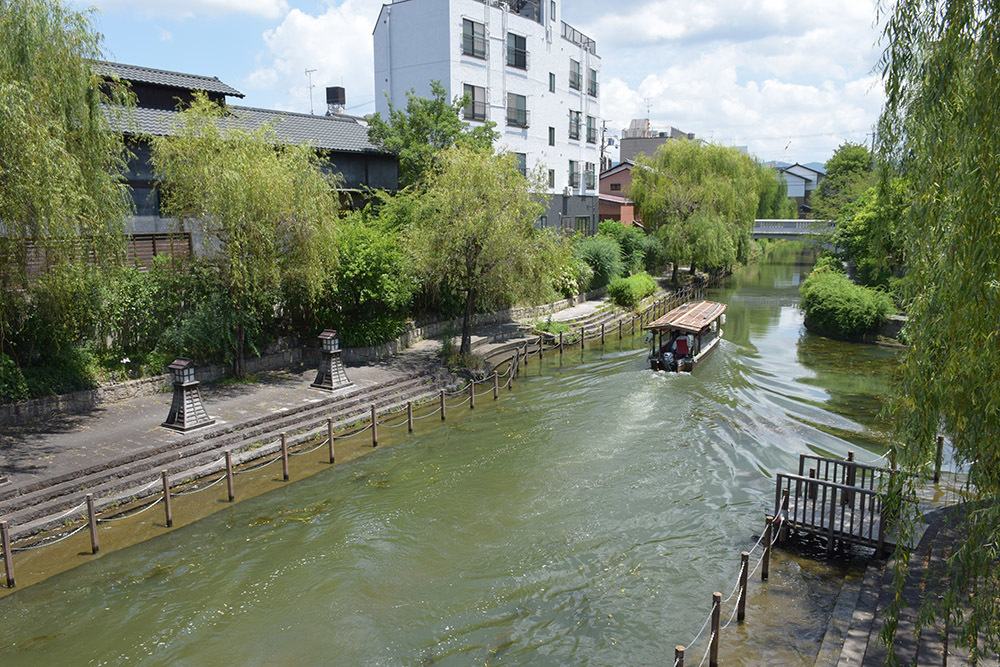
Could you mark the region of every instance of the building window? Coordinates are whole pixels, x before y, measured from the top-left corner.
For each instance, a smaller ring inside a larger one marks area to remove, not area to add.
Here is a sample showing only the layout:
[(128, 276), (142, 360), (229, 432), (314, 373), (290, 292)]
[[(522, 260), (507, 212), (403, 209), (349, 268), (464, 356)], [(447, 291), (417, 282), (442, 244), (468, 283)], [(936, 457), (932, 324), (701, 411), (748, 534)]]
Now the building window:
[(482, 87), (464, 84), (464, 93), (468, 98), (468, 103), (463, 110), (465, 119), (468, 120), (482, 121), (486, 120), (486, 113), (487, 109), (486, 100), (486, 89)]
[(611, 183), (610, 186), (610, 191), (621, 191), (621, 184), (619, 183)]
[(555, 146), (555, 136), (556, 131), (554, 127), (548, 127), (549, 145), (551, 146)]
[(597, 142), (597, 134), (598, 130), (597, 125), (597, 119), (592, 116), (587, 116), (587, 132), (586, 141), (593, 144)]
[(548, 226), (547, 225), (547, 216), (545, 215), (541, 215), (543, 216), (540, 216), (537, 222), (537, 227), (541, 229), (543, 229)]
[(550, 0), (550, 19), (554, 22), (556, 19), (556, 4), (555, 0)]
[(582, 86), (582, 81), (581, 66), (579, 61), (574, 60), (570, 59), (569, 86), (570, 88), (576, 90), (581, 90)]
[(588, 82), (588, 95), (594, 97), (598, 97), (598, 75), (597, 70), (593, 69), (589, 69)]
[(585, 216), (578, 216), (574, 218), (575, 224), (575, 231), (585, 234), (588, 234), (590, 230), (590, 218)]
[(487, 45), (485, 29), (485, 25), (468, 19), (463, 19), (463, 31), (462, 54), (482, 59), (487, 59)]
[(555, 169), (548, 169), (548, 188), (555, 188), (556, 174)]
[(526, 37), (508, 33), (507, 38), (507, 65), (519, 69), (528, 70), (528, 56), (526, 48)]
[(525, 128), (529, 127), (529, 115), (526, 106), (526, 98), (525, 96), (512, 93), (508, 93), (507, 98), (507, 125), (514, 127)]
[(596, 179), (595, 163), (586, 162), (585, 165), (585, 188), (591, 190), (595, 189)]
[(151, 186), (137, 186), (132, 188), (132, 196), (135, 207), (135, 216), (160, 216), (160, 210), (159, 193), (157, 189)]
[(580, 136), (581, 120), (581, 112), (577, 111), (569, 111), (569, 139), (579, 140)]
[(526, 178), (527, 174), (526, 161), (527, 157), (525, 153), (514, 153), (517, 163), (517, 167), (518, 171), (522, 176)]
[(569, 160), (569, 174), (568, 183), (571, 188), (578, 188), (580, 184), (581, 176), (579, 172), (578, 162), (573, 160)]
[(555, 73), (549, 72), (549, 89), (552, 93), (556, 92), (556, 78)]

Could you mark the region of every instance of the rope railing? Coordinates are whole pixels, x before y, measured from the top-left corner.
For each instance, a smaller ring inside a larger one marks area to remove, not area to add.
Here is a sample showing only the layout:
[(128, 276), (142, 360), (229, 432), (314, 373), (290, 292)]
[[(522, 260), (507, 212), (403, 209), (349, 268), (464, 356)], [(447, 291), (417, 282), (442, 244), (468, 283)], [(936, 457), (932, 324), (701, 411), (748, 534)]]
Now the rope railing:
[[(173, 495), (180, 496), (189, 495), (203, 491), (213, 487), (226, 479), (226, 475), (224, 473), (219, 478), (209, 483), (201, 485), (196, 485), (192, 488), (185, 489), (181, 491), (174, 492)], [(223, 458), (215, 463), (222, 463), (226, 460)]]
[(298, 456), (308, 454), (316, 451), (322, 447), (329, 444), (329, 438), (326, 439), (314, 446), (308, 449), (294, 452), (289, 452), (289, 456)]
[(704, 655), (699, 663), (699, 667), (703, 666), (711, 650), (711, 646), (716, 636), (714, 631), (710, 636)]
[(162, 495), (161, 497), (141, 508), (136, 511), (128, 512), (124, 512), (118, 515), (96, 519), (98, 524), (118, 521), (134, 517), (141, 514), (162, 502), (163, 500)]
[(434, 410), (426, 414), (419, 416), (414, 416), (414, 420), (423, 419), (427, 418), (436, 414), (440, 412), (441, 408), (439, 407)]
[(248, 473), (256, 471), (264, 468), (282, 459), (280, 454), (274, 458), (264, 463), (254, 466), (234, 471), (234, 475), (239, 475)]
[(38, 549), (56, 544), (68, 539), (88, 527), (85, 523), (75, 529), (63, 535), (56, 536), (52, 539), (46, 538), (36, 543), (22, 547), (11, 548), (11, 553), (18, 553)]

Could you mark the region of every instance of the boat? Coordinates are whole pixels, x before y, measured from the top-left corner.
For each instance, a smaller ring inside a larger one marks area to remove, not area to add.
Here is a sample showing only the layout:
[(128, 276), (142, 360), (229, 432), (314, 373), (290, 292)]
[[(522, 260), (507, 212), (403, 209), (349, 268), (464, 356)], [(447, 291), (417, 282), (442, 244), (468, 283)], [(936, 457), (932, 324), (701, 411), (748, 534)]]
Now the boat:
[(651, 369), (675, 372), (690, 372), (704, 361), (718, 345), (722, 337), (726, 305), (721, 303), (709, 301), (698, 301), (682, 304), (642, 328), (648, 332), (646, 339), (651, 345), (649, 360)]

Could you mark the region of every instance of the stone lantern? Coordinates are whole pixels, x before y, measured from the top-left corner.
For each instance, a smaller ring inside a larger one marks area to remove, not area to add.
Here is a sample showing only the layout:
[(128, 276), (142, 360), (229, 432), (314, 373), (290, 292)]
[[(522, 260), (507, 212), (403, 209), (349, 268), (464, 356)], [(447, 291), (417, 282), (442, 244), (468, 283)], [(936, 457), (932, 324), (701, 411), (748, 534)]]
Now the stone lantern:
[(321, 343), (321, 359), (315, 381), (311, 386), (315, 388), (331, 391), (349, 386), (353, 384), (347, 377), (341, 357), (341, 352), (338, 331), (326, 328), (319, 336)]
[(215, 420), (207, 415), (200, 394), (199, 383), (195, 378), (195, 364), (188, 358), (176, 358), (168, 367), (173, 376), (173, 394), (171, 407), (166, 421), (160, 424), (164, 427), (181, 432), (185, 432), (213, 424)]

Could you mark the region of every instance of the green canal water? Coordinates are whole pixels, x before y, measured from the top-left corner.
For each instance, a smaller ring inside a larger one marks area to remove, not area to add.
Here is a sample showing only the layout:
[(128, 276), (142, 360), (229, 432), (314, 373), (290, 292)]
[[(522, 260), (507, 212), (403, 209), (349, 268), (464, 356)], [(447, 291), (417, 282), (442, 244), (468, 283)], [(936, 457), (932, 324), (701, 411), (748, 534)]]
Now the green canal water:
[[(450, 409), (448, 420), (398, 443), (230, 507), (180, 529), (96, 559), (0, 599), (0, 661), (4, 665), (223, 665), (259, 664), (418, 665), (673, 665), (673, 646), (691, 641), (708, 615), (713, 590), (729, 596), (739, 569), (739, 552), (751, 547), (773, 498), (773, 474), (796, 468), (798, 454), (809, 451), (842, 457), (854, 449), (860, 461), (882, 455), (883, 426), (876, 418), (894, 361), (888, 350), (832, 342), (805, 332), (797, 305), (799, 283), (810, 267), (788, 244), (711, 295), (729, 304), (724, 343), (693, 375), (655, 374), (647, 369), (641, 339), (620, 345), (615, 334), (605, 347), (548, 355), (495, 404), (483, 396), (476, 410)], [(846, 566), (788, 553), (776, 553), (768, 583), (751, 580), (747, 622), (722, 631), (724, 664), (812, 664)], [(699, 664), (708, 632), (690, 650), (688, 664)]]

